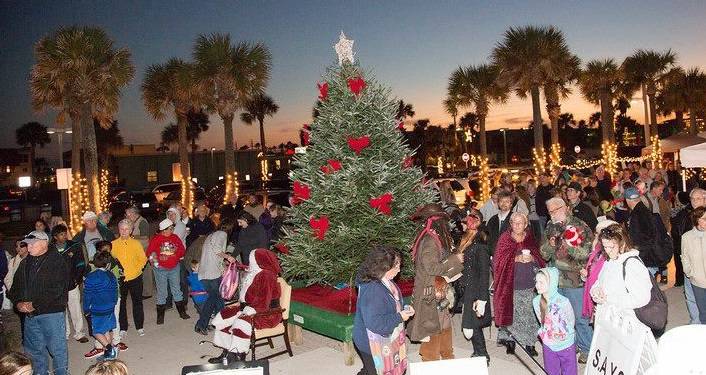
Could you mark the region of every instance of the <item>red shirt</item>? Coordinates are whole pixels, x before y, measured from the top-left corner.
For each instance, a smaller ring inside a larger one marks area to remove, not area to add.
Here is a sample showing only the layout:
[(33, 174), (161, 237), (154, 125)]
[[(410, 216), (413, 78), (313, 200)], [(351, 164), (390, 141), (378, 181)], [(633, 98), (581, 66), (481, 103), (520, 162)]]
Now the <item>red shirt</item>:
[(154, 254), (155, 259), (159, 262), (158, 267), (166, 269), (172, 269), (177, 266), (179, 261), (185, 254), (185, 248), (180, 238), (176, 235), (172, 234), (168, 237), (161, 234), (156, 234), (150, 241), (146, 251), (147, 258)]

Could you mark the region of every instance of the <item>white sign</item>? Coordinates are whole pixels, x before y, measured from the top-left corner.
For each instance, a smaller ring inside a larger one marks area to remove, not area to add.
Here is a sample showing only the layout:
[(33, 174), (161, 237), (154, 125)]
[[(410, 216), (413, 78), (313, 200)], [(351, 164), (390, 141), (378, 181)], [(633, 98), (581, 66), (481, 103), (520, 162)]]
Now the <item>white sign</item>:
[(581, 152), (581, 147), (577, 145), (574, 148), (575, 153), (577, 153), (577, 154)]
[(29, 176), (22, 176), (18, 178), (18, 186), (22, 188), (26, 188), (31, 186), (31, 177)]
[(486, 359), (485, 357), (474, 357), (472, 358), (464, 358), (445, 360), (409, 363), (409, 370), (410, 375), (427, 375), (450, 374), (463, 374), (488, 375), (488, 371)]
[(72, 181), (72, 172), (71, 168), (61, 168), (56, 170), (57, 189), (62, 190), (66, 190), (70, 188)]
[(470, 155), (467, 153), (463, 153), (462, 155), (462, 159), (464, 162), (468, 162), (470, 159)]

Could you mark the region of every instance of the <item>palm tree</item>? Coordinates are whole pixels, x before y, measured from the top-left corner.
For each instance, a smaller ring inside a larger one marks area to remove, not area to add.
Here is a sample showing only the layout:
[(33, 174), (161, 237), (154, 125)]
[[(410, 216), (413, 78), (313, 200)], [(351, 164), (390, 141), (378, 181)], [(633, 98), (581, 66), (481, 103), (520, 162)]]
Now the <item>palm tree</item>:
[[(183, 181), (191, 181), (191, 177), (188, 153), (188, 139), (187, 128), (189, 111), (201, 109), (203, 102), (203, 89), (196, 78), (194, 65), (177, 58), (172, 58), (163, 64), (155, 64), (148, 67), (141, 87), (143, 102), (147, 111), (157, 121), (165, 119), (168, 113), (173, 111), (177, 121), (177, 135), (179, 147), (179, 159), (181, 166), (181, 173)], [(182, 194), (182, 203), (191, 204), (191, 189), (187, 189), (186, 194)]]
[[(208, 115), (201, 111), (194, 111), (192, 110), (187, 113), (188, 122), (186, 131), (187, 135), (187, 141), (190, 145), (191, 153), (191, 165), (195, 164), (194, 159), (195, 153), (198, 149), (198, 144), (196, 143), (200, 138), (201, 133), (207, 131), (209, 128), (209, 122)], [(161, 133), (161, 143), (167, 145), (175, 144), (179, 147), (178, 127), (175, 123), (171, 123), (164, 127)]]
[(260, 143), (263, 154), (266, 152), (264, 125), (264, 120), (267, 116), (271, 117), (278, 111), (279, 107), (270, 96), (263, 94), (258, 94), (246, 102), (244, 106), (245, 112), (240, 115), (241, 120), (247, 124), (252, 125), (256, 120), (259, 124), (260, 138)]
[(613, 101), (619, 98), (621, 94), (620, 90), (623, 78), (623, 73), (615, 60), (610, 58), (602, 60), (592, 60), (587, 63), (586, 68), (582, 71), (578, 81), (580, 90), (585, 99), (591, 103), (600, 105), (602, 136), (602, 142), (615, 142), (614, 119), (614, 106)]
[(23, 147), (29, 146), (30, 150), (30, 155), (29, 159), (30, 165), (30, 174), (34, 174), (34, 166), (36, 151), (36, 146), (42, 148), (47, 144), (51, 142), (51, 139), (47, 131), (47, 127), (37, 122), (28, 122), (16, 129), (15, 133), (16, 143)]
[[(199, 79), (204, 83), (208, 110), (219, 114), (224, 124), (225, 146), (225, 171), (228, 176), (235, 174), (235, 163), (233, 133), (233, 121), (236, 111), (242, 107), (246, 100), (259, 93), (263, 92), (270, 77), (271, 61), (271, 55), (267, 47), (261, 43), (241, 42), (234, 46), (231, 42), (230, 35), (214, 33), (210, 35), (200, 35), (197, 39), (194, 47), (193, 56), (197, 64)], [(223, 199), (228, 200), (230, 196)]]
[(560, 99), (565, 99), (572, 93), (568, 85), (572, 82), (577, 80), (580, 72), (580, 59), (566, 50), (564, 55), (556, 56), (559, 60), (556, 65), (557, 69), (556, 73), (544, 85), (544, 92), (546, 103), (546, 107), (551, 127), (551, 140), (552, 144), (559, 144), (559, 132), (558, 119), (561, 112)]
[[(84, 145), (85, 176), (88, 182), (89, 201), (92, 209), (100, 208), (96, 140), (93, 122), (95, 117), (105, 129), (111, 125), (113, 115), (117, 112), (121, 89), (133, 78), (135, 70), (129, 51), (125, 48), (116, 49), (105, 31), (99, 28), (73, 26), (60, 29), (55, 33), (40, 40), (35, 47), (36, 62), (32, 69), (30, 81), (32, 101), (35, 109), (50, 107), (59, 110), (58, 122), (63, 123), (67, 115), (72, 119), (74, 129), (72, 139), (72, 166), (74, 173), (78, 173), (80, 162), (78, 158), (80, 144)], [(80, 122), (80, 131), (76, 131)]]
[(398, 103), (398, 107), (395, 118), (402, 121), (409, 117), (409, 118), (413, 118), (415, 116), (415, 112), (413, 108), (413, 105), (409, 103), (405, 103), (403, 100), (399, 100)]
[(501, 82), (513, 88), (520, 97), (525, 97), (529, 93), (532, 99), (533, 115), (534, 146), (537, 152), (543, 151), (543, 134), (540, 104), (540, 88), (549, 82), (560, 77), (563, 70), (562, 64), (566, 62), (565, 57), (571, 54), (561, 31), (552, 26), (525, 26), (517, 28), (512, 27), (505, 32), (504, 39), (496, 45), (492, 53), (492, 62), (500, 68), (500, 78)]
[(673, 68), (664, 78), (662, 84), (662, 90), (658, 93), (656, 101), (658, 110), (661, 114), (667, 115), (674, 111), (676, 117), (678, 126), (683, 124), (683, 114), (688, 112), (690, 119), (689, 133), (695, 136), (698, 132), (698, 125), (696, 121), (697, 112), (706, 108), (706, 75), (697, 68), (692, 68), (685, 72), (680, 68)]
[(108, 155), (110, 151), (118, 148), (124, 146), (124, 140), (121, 134), (117, 120), (112, 121), (111, 126), (107, 129), (102, 127), (98, 121), (94, 119), (94, 129), (96, 136), (96, 143), (101, 169), (107, 169), (108, 165)]
[[(676, 54), (670, 50), (663, 52), (639, 49), (630, 56), (625, 59), (623, 63), (623, 69), (625, 73), (627, 82), (629, 82), (633, 92), (639, 87), (642, 91), (643, 100), (645, 103), (645, 142), (649, 142), (651, 135), (657, 135), (657, 121), (656, 94), (659, 88), (659, 83), (674, 65), (676, 61)], [(649, 108), (649, 125), (648, 122), (648, 106)]]
[[(453, 122), (452, 127), (453, 125), (453, 141), (454, 147), (457, 147), (458, 142), (457, 125), (458, 108), (459, 106), (458, 98), (453, 96), (448, 96), (444, 99), (443, 104), (445, 112), (452, 116)], [(466, 153), (465, 146), (465, 142), (462, 142), (462, 152)]]
[(473, 106), (478, 117), (478, 121), (480, 130), (480, 153), (483, 158), (487, 157), (486, 134), (486, 129), (485, 122), (492, 103), (502, 103), (506, 101), (509, 91), (507, 86), (500, 84), (499, 77), (499, 69), (495, 65), (481, 64), (476, 66), (460, 67), (454, 71), (449, 79), (447, 91), (449, 96), (457, 98), (459, 104), (463, 106)]

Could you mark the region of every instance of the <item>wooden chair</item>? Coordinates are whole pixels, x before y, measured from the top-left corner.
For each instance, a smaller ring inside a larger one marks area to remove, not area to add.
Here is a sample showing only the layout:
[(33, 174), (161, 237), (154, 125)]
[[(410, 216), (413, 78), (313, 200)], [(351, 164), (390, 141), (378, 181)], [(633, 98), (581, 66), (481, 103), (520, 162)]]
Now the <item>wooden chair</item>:
[(274, 314), (282, 314), (282, 320), (278, 325), (272, 328), (260, 329), (252, 329), (250, 349), (252, 353), (252, 361), (256, 361), (256, 348), (261, 346), (268, 345), (274, 349), (274, 347), (272, 339), (283, 335), (286, 350), (275, 353), (260, 359), (268, 359), (286, 353), (291, 357), (293, 356), (288, 331), (288, 321), (290, 306), (292, 287), (281, 277), (277, 279), (281, 289), (281, 295), (279, 301), (279, 308), (271, 309), (254, 315), (253, 320), (258, 317), (267, 316)]

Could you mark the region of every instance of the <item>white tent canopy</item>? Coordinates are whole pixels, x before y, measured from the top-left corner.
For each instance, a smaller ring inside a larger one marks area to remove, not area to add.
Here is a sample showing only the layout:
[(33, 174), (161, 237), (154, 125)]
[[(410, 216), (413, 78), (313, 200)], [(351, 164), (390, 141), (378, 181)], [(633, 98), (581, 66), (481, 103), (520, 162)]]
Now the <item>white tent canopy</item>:
[[(682, 149), (686, 147), (706, 142), (706, 138), (698, 136), (686, 134), (676, 134), (669, 137), (660, 140), (660, 146), (662, 153), (672, 153), (677, 152)], [(649, 155), (652, 151), (652, 145), (642, 148), (642, 155)]]
[(681, 149), (680, 154), (680, 158), (682, 167), (689, 168), (699, 168), (706, 167), (706, 142), (698, 144)]

